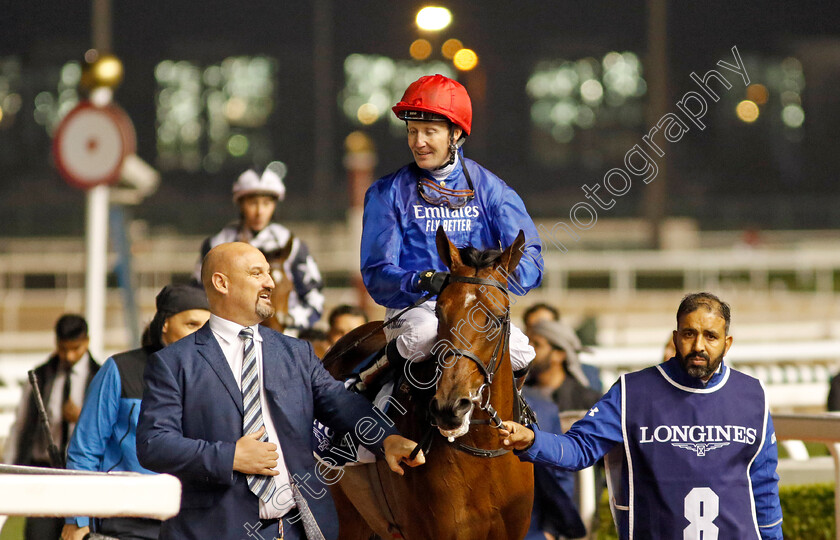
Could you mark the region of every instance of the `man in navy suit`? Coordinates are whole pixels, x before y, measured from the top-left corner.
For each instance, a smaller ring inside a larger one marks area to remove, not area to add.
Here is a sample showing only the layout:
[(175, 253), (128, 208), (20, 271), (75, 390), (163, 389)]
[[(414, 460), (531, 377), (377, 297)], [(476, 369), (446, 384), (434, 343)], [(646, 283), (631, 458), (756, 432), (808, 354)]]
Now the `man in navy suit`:
[[(404, 474), (400, 462), (415, 466), (425, 462), (421, 451), (413, 461), (407, 460), (416, 443), (400, 436), (362, 397), (349, 392), (325, 371), (309, 344), (260, 327), (259, 322), (272, 315), (270, 296), (274, 285), (264, 255), (249, 244), (236, 242), (217, 246), (206, 255), (201, 276), (210, 305), (211, 319), (199, 331), (154, 354), (146, 367), (144, 392), (137, 432), (137, 451), (140, 464), (153, 471), (173, 474), (182, 481), (181, 513), (163, 524), (160, 538), (197, 539), (337, 538), (337, 517), (326, 483), (338, 480), (335, 472), (316, 471), (311, 444), (311, 431), (314, 418), (340, 432), (354, 431), (369, 449), (383, 455), (394, 472)], [(312, 530), (315, 521), (322, 536)]]

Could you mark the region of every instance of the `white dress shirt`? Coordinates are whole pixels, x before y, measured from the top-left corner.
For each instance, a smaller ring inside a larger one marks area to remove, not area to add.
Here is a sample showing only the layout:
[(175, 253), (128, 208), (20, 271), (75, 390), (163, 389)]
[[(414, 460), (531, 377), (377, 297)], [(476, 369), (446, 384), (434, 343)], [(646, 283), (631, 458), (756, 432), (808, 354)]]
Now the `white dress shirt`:
[[(268, 441), (277, 445), (278, 465), (274, 468), (279, 474), (273, 477), (276, 489), (270, 503), (259, 500), (259, 513), (261, 519), (273, 519), (280, 518), (295, 506), (290, 486), (289, 473), (286, 467), (278, 436), (268, 407), (264, 381), (264, 376), (262, 346), (263, 339), (259, 332), (259, 325), (254, 325), (254, 345), (260, 385), (260, 406)], [(237, 385), (241, 392), (241, 379), (244, 356), (244, 341), (239, 337), (239, 333), (244, 327), (238, 324), (211, 314), (209, 321), (210, 327), (231, 369)]]

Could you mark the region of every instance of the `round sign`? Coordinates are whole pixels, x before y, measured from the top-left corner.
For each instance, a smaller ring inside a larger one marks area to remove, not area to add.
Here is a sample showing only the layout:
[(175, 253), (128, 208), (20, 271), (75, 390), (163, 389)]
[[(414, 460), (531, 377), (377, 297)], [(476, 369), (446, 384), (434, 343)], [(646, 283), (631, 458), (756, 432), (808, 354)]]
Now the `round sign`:
[(119, 177), (124, 156), (134, 153), (136, 144), (133, 125), (125, 112), (114, 103), (99, 107), (89, 102), (82, 102), (69, 112), (59, 125), (53, 141), (53, 155), (60, 174), (72, 185), (85, 189), (99, 185), (116, 183)]

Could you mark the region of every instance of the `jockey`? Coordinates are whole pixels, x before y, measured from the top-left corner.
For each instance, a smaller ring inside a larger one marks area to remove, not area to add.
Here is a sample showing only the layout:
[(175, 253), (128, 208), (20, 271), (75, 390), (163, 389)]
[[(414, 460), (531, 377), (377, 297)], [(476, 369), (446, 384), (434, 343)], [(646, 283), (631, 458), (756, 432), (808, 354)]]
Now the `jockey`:
[[(456, 81), (438, 74), (422, 77), (410, 85), (392, 111), (406, 123), (408, 144), (415, 161), (380, 179), (369, 188), (365, 197), (361, 246), (361, 273), (368, 292), (376, 302), (387, 308), (386, 318), (390, 318), (429, 292), (439, 293), (448, 271), (438, 256), (435, 237), (437, 228), (442, 225), (452, 243), (459, 247), (470, 245), (480, 250), (504, 248), (512, 244), (521, 229), (527, 240), (520, 263), (509, 279), (511, 291), (521, 295), (540, 284), (543, 265), (537, 231), (520, 197), (498, 177), (474, 161), (464, 158), (461, 147), (470, 132), (472, 115), (471, 102), (466, 89)], [(395, 365), (427, 358), (437, 339), (436, 301), (430, 300), (407, 312), (384, 330), (389, 343), (386, 350), (389, 363)], [(535, 355), (527, 337), (511, 323), (510, 356), (515, 373), (523, 371)]]
[(290, 230), (279, 224), (271, 221), (278, 202), (284, 200), (285, 188), (282, 178), (286, 168), (279, 162), (273, 162), (260, 176), (255, 170), (250, 169), (241, 174), (232, 186), (233, 198), (239, 209), (240, 219), (228, 225), (217, 234), (206, 239), (201, 246), (201, 253), (194, 276), (199, 281), (202, 259), (214, 247), (223, 243), (239, 241), (246, 242), (266, 253), (280, 249), (292, 242), (290, 253), (284, 263), (285, 274), (292, 279), (295, 286), (288, 299), (288, 314), (277, 313), (278, 320), (289, 328), (297, 329), (310, 328), (321, 318), (324, 302), (322, 292), (323, 284), (319, 270), (305, 243), (292, 234)]

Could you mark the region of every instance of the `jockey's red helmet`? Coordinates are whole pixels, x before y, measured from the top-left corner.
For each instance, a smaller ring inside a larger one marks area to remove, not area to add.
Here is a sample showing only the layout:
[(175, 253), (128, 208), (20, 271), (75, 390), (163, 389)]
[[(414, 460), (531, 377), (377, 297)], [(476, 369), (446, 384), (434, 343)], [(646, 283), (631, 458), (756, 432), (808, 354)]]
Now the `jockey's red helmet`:
[(466, 136), (470, 134), (472, 111), (470, 98), (464, 86), (454, 80), (439, 74), (429, 76), (423, 76), (409, 86), (401, 99), (392, 109), (396, 116), (402, 120), (436, 121), (447, 120), (460, 127)]

